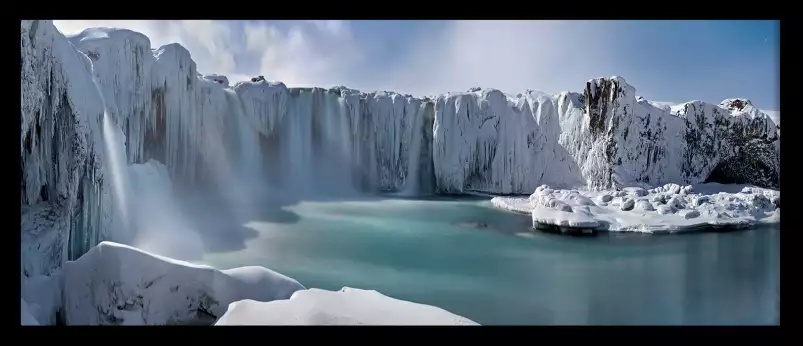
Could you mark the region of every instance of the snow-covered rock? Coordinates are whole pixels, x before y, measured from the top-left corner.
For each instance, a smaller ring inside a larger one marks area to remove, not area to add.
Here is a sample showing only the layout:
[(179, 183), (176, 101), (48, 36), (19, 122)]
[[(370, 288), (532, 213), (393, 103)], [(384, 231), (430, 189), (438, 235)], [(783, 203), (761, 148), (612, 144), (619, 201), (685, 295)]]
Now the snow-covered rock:
[(22, 271), (25, 277), (48, 275), (58, 269), (67, 258), (83, 251), (98, 241), (110, 237), (106, 233), (114, 221), (111, 182), (105, 165), (107, 152), (102, 129), (104, 103), (93, 80), (93, 65), (91, 59), (75, 49), (50, 21), (22, 20), (21, 25), (21, 154), (20, 158), (21, 192)]
[(70, 325), (152, 325), (175, 324), (211, 324), (226, 311), (230, 303), (245, 299), (268, 301), (290, 298), (293, 292), (305, 289), (302, 285), (292, 279), (262, 267), (244, 267), (225, 270), (218, 270), (208, 266), (196, 265), (148, 253), (133, 247), (109, 242), (102, 242), (75, 261), (67, 262), (64, 267), (64, 306), (65, 322)]
[(376, 291), (356, 289), (346, 287), (337, 292), (315, 289), (296, 291), (290, 299), (267, 302), (258, 302), (251, 300), (243, 300), (231, 303), (228, 310), (215, 325), (380, 325), (477, 325), (475, 322), (436, 307), (391, 298)]
[[(741, 191), (732, 193), (724, 192), (721, 184), (704, 184), (684, 187), (674, 184), (668, 184), (649, 191), (641, 189), (624, 189), (625, 196), (610, 198), (611, 191), (585, 191), (552, 189), (547, 186), (539, 186), (529, 198), (517, 197), (494, 197), (491, 203), (498, 208), (531, 215), (534, 228), (555, 227), (565, 229), (591, 229), (599, 231), (645, 232), (677, 232), (720, 227), (744, 227), (756, 224), (771, 224), (780, 222), (780, 191), (741, 185)], [(602, 202), (608, 198), (612, 203)]]

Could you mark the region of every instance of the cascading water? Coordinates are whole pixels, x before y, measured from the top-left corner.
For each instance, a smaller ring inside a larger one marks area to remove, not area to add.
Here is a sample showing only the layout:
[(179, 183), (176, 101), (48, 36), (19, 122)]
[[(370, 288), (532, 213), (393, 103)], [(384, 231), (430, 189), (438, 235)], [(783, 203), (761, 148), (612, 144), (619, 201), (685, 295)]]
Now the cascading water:
[(291, 89), (287, 115), (273, 136), (277, 136), (278, 156), (268, 163), (271, 168), (279, 170), (281, 177), (281, 186), (297, 194), (332, 195), (354, 194), (354, 161), (350, 121), (347, 114), (344, 114), (339, 95), (329, 93), (321, 89), (300, 89)]
[(107, 167), (110, 168), (106, 171), (110, 174), (114, 190), (114, 197), (120, 217), (121, 226), (127, 229), (130, 225), (127, 199), (128, 199), (127, 189), (128, 185), (127, 173), (125, 141), (124, 136), (119, 127), (114, 123), (109, 115), (105, 99), (95, 75), (93, 66), (93, 81), (102, 101), (103, 107), (103, 128), (102, 130), (105, 148), (106, 157), (108, 158)]
[(257, 184), (264, 181), (262, 155), (260, 148), (259, 135), (255, 129), (255, 124), (246, 117), (241, 100), (233, 90), (229, 89), (224, 89), (227, 101), (227, 105), (229, 110), (230, 119), (233, 123), (234, 135), (234, 140), (237, 141), (236, 150), (239, 153), (237, 162), (241, 177), (249, 183)]
[(404, 188), (401, 194), (409, 196), (416, 195), (420, 192), (419, 175), (420, 161), (422, 141), (424, 134), (422, 131), (423, 119), (422, 113), (424, 109), (425, 105), (421, 105), (413, 121), (413, 126), (411, 132), (411, 145), (408, 159), (407, 176)]

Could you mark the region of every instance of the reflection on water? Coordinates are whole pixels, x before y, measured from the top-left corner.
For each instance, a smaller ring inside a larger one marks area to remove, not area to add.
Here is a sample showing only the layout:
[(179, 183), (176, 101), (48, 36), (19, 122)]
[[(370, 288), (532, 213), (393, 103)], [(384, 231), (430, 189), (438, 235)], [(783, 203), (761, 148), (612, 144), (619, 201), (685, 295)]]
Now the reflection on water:
[(487, 200), (438, 198), (427, 200), (396, 199), (318, 203), (303, 202), (282, 207), (286, 213), (299, 216), (295, 222), (281, 222), (257, 217), (241, 226), (255, 231), (259, 235), (243, 240), (246, 248), (236, 251), (209, 253), (203, 261), (219, 267), (263, 265), (295, 278), (307, 286), (334, 290), (347, 286), (378, 290), (390, 296), (441, 307), (485, 324), (779, 324), (779, 295), (780, 229), (766, 228), (736, 232), (657, 236), (615, 234), (593, 238), (577, 238), (529, 232), (529, 218), (491, 209)]

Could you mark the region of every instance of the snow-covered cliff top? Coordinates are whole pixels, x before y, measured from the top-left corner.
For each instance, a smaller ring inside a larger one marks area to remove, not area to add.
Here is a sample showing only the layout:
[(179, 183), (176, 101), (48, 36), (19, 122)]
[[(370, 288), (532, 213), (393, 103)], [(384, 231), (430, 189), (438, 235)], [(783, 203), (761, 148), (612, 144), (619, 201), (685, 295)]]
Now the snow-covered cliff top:
[(143, 34), (127, 29), (103, 27), (88, 28), (77, 34), (66, 36), (71, 43), (77, 47), (81, 46), (88, 47), (87, 45), (99, 45), (104, 44), (119, 45), (129, 41), (135, 42), (137, 44), (150, 49), (151, 45), (150, 39)]

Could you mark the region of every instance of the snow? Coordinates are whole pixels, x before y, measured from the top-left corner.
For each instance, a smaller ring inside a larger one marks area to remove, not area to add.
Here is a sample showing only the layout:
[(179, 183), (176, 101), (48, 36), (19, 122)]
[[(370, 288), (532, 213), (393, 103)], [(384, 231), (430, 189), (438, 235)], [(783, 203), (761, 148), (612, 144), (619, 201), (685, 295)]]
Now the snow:
[(60, 307), (62, 306), (62, 277), (59, 272), (49, 276), (42, 275), (21, 279), (21, 297), (24, 303), (25, 310), (38, 324), (47, 325), (52, 325), (56, 324), (56, 316)]
[[(28, 279), (23, 288), (21, 315), (24, 324), (55, 324), (55, 311), (62, 308), (66, 325), (158, 325), (173, 324), (236, 325), (259, 324), (322, 325), (341, 324), (418, 325), (477, 325), (472, 321), (433, 306), (393, 299), (375, 291), (345, 288), (338, 292), (305, 288), (295, 280), (262, 267), (242, 267), (225, 270), (185, 262), (153, 254), (130, 246), (109, 242), (102, 242), (75, 261), (69, 261), (64, 265), (63, 274), (54, 278)], [(45, 312), (39, 307), (50, 296), (49, 310)], [(62, 294), (57, 285), (63, 285), (63, 304), (57, 300)]]
[(318, 289), (297, 291), (289, 299), (269, 302), (258, 302), (251, 300), (242, 300), (231, 304), (228, 310), (215, 325), (219, 326), (232, 325), (477, 325), (475, 322), (436, 307), (391, 298), (376, 291), (345, 287), (337, 292)]
[[(141, 163), (154, 158), (164, 163), (176, 181), (190, 183), (221, 175), (215, 171), (225, 156), (251, 162), (252, 176), (267, 177), (274, 183), (314, 193), (335, 186), (348, 190), (406, 191), (410, 194), (431, 192), (458, 193), (470, 191), (500, 194), (525, 194), (542, 184), (565, 188), (602, 188), (673, 183), (693, 184), (704, 181), (719, 163), (731, 159), (745, 145), (755, 148), (764, 170), (752, 173), (739, 166), (731, 178), (770, 187), (778, 187), (779, 146), (775, 129), (755, 112), (696, 102), (670, 106), (635, 97), (635, 89), (619, 76), (588, 81), (584, 94), (565, 92), (554, 95), (529, 90), (514, 96), (494, 89), (472, 88), (469, 92), (444, 94), (433, 100), (388, 92), (365, 93), (345, 88), (287, 88), (283, 83), (257, 78), (230, 86), (227, 77), (213, 74), (201, 77), (188, 51), (176, 43), (152, 49), (148, 38), (123, 29), (95, 28), (69, 38), (94, 66), (111, 116), (124, 131), (128, 163)], [(243, 155), (239, 138), (255, 137), (248, 141), (251, 153)], [(764, 136), (776, 145), (768, 147), (754, 140)], [(741, 129), (748, 125), (759, 130), (746, 136)], [(337, 165), (335, 172), (317, 173)], [(46, 20), (41, 25), (52, 27)]]
[(724, 186), (718, 183), (682, 186), (675, 184), (668, 184), (653, 189), (629, 188), (618, 190), (599, 191), (552, 189), (547, 185), (539, 186), (529, 198), (517, 197), (494, 197), (491, 203), (498, 208), (531, 215), (534, 227), (554, 226), (561, 228), (590, 229), (601, 231), (636, 232), (652, 233), (679, 232), (728, 226), (743, 227), (759, 224), (771, 224), (780, 222), (780, 191), (743, 185)]
[(30, 312), (29, 306), (28, 305), (23, 298), (22, 300), (21, 298), (21, 325), (40, 325), (40, 324), (33, 316)]
[(230, 303), (244, 299), (267, 301), (290, 298), (294, 291), (305, 289), (297, 281), (262, 267), (244, 267), (227, 270), (218, 270), (209, 266), (197, 265), (152, 254), (130, 246), (103, 241), (77, 260), (68, 262), (64, 266), (64, 302), (65, 322), (70, 325), (111, 325), (211, 324), (226, 311)]
[[(584, 95), (566, 92), (554, 95), (531, 91), (512, 97), (492, 89), (474, 89), (470, 92), (445, 94), (437, 99), (434, 129), (433, 154), (437, 191), (451, 193), (474, 191), (501, 194), (524, 194), (543, 184), (561, 188), (580, 188), (605, 189), (629, 186), (654, 186), (670, 183), (696, 184), (705, 181), (718, 166), (733, 167), (725, 177), (737, 183), (753, 183), (768, 187), (779, 187), (779, 133), (769, 118), (744, 99), (725, 100), (719, 106), (697, 101), (677, 105), (658, 103), (635, 97), (635, 89), (619, 76), (589, 80)], [(730, 165), (733, 161), (746, 162), (739, 157), (742, 149), (750, 151), (752, 164)], [(736, 100), (747, 105), (741, 108), (730, 106)], [(756, 171), (748, 167), (766, 167)]]

